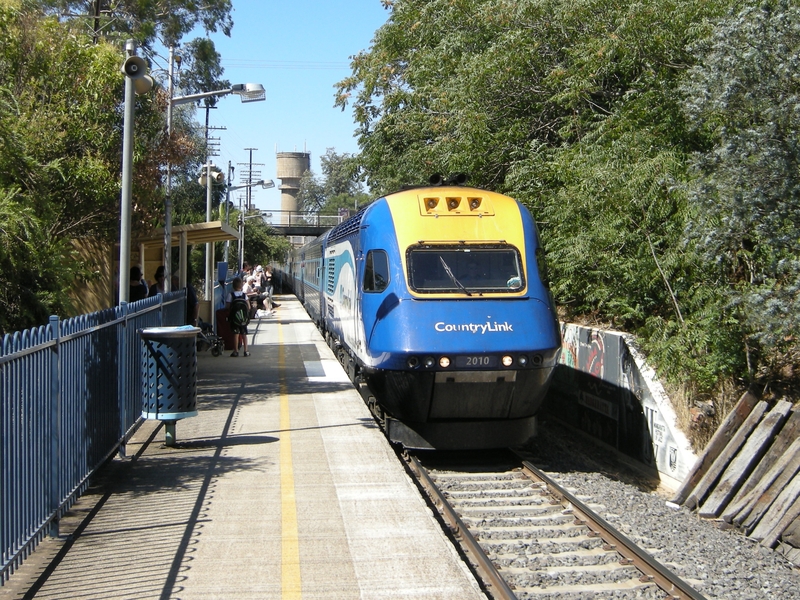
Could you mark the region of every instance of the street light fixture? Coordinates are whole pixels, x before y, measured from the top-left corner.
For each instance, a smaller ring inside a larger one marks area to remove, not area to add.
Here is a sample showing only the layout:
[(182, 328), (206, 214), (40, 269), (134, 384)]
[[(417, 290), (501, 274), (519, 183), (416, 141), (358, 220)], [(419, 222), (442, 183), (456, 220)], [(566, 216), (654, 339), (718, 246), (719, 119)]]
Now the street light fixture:
[(242, 103), (261, 101), (266, 100), (266, 94), (262, 84), (256, 83), (249, 83), (245, 84), (236, 84), (227, 89), (205, 92), (172, 98), (171, 102), (172, 106), (194, 102), (207, 98), (232, 94), (239, 95)]
[[(224, 96), (230, 94), (239, 95), (242, 103), (260, 101), (265, 100), (266, 96), (263, 85), (259, 83), (236, 84), (226, 89), (183, 96), (173, 97), (174, 90), (173, 77), (174, 73), (173, 68), (175, 60), (174, 47), (170, 47), (169, 60), (169, 101), (167, 111), (167, 136), (171, 138), (172, 120), (172, 107), (179, 105), (197, 101), (206, 98)], [(165, 291), (171, 291), (171, 263), (172, 229), (171, 174), (171, 166), (168, 162), (165, 201), (164, 250), (165, 282)], [(210, 281), (213, 274), (213, 265), (209, 271), (209, 261), (207, 257), (206, 266), (206, 282)], [(206, 247), (207, 253), (213, 252), (213, 243), (208, 243)], [(181, 273), (181, 285), (185, 285), (186, 273)], [(207, 214), (207, 222), (211, 216)]]

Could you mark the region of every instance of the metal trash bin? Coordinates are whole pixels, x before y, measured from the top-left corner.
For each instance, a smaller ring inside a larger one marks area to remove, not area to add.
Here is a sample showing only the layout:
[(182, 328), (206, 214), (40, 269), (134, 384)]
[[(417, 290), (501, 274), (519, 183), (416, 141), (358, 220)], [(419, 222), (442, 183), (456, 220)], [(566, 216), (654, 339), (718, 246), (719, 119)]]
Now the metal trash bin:
[(139, 330), (142, 352), (142, 417), (146, 419), (156, 419), (164, 422), (166, 429), (166, 445), (172, 445), (175, 440), (175, 422), (180, 419), (197, 416), (197, 354), (196, 341), (199, 328), (191, 326), (157, 327)]

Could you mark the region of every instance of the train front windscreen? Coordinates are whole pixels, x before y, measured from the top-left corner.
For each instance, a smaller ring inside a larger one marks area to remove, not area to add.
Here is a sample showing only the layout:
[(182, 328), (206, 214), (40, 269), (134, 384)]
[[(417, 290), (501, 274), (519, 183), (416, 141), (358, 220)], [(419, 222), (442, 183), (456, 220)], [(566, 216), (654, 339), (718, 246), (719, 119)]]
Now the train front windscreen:
[(452, 293), (470, 295), (480, 295), (484, 293), (507, 293), (518, 292), (524, 285), (524, 275), (518, 250), (511, 245), (444, 245), (422, 244), (408, 248), (407, 255), (408, 281), (411, 289), (418, 293)]

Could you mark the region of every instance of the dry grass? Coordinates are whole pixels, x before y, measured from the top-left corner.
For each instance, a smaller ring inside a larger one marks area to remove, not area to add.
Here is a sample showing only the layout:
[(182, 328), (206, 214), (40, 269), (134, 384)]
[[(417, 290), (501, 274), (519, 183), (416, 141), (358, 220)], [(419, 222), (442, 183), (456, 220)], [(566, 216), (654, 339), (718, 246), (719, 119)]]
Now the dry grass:
[(711, 394), (705, 395), (701, 398), (691, 384), (684, 384), (676, 385), (664, 382), (664, 388), (676, 412), (679, 427), (685, 434), (689, 440), (695, 452), (702, 452), (718, 428), (746, 390), (739, 384), (733, 381), (725, 381)]

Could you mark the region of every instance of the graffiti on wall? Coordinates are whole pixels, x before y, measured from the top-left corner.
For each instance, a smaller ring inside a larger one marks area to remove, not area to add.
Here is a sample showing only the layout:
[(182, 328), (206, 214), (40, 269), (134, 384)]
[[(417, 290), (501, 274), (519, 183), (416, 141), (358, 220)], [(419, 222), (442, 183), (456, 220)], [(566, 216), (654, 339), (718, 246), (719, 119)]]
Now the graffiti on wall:
[(643, 376), (629, 347), (629, 341), (624, 334), (562, 323), (563, 346), (559, 366), (545, 408), (560, 419), (647, 465), (676, 479), (684, 478), (694, 459), (690, 450), (684, 452), (676, 439), (673, 424), (666, 421), (662, 409), (650, 390), (651, 383)]

